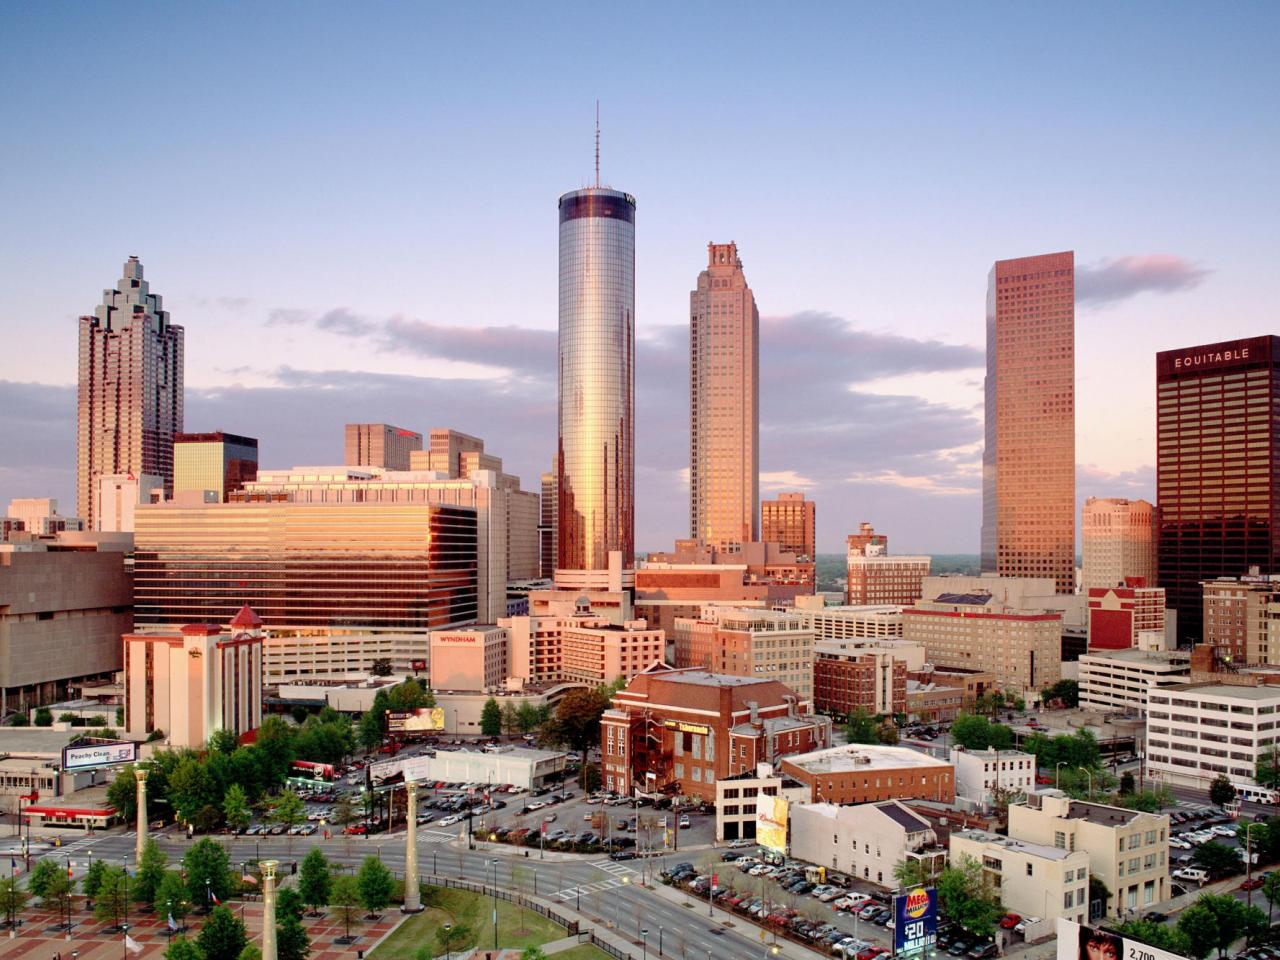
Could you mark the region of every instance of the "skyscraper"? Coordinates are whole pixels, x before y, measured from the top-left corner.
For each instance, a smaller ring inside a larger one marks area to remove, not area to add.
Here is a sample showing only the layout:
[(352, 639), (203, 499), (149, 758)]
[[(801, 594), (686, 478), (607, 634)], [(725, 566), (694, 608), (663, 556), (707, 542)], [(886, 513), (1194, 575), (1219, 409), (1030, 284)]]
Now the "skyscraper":
[(1158, 450), (1157, 486), (1159, 517), (1159, 578), (1171, 607), (1177, 610), (1179, 640), (1204, 639), (1210, 631), (1202, 631), (1202, 581), (1244, 575), (1255, 565), (1263, 574), (1280, 573), (1280, 495), (1274, 478), (1280, 467), (1280, 431), (1271, 426), (1280, 411), (1280, 337), (1266, 336), (1157, 353)]
[(983, 458), (983, 515), (981, 549), (982, 571), (1015, 577), (1053, 577), (1059, 594), (1074, 592), (1075, 471), (1074, 448), (1074, 255), (1071, 251), (996, 262), (989, 274), (987, 298), (987, 370), (985, 384), (985, 446)]
[(708, 263), (690, 296), (691, 490), (690, 509), (690, 536), (700, 543), (717, 546), (758, 540), (759, 356), (759, 316), (754, 297), (746, 281), (735, 243), (708, 245)]
[(115, 288), (105, 290), (93, 316), (81, 316), (79, 323), (77, 438), (77, 509), (89, 529), (96, 529), (94, 510), (96, 477), (106, 474), (145, 474), (163, 477), (167, 494), (173, 491), (173, 438), (183, 427), (183, 327), (171, 324), (159, 295), (151, 293), (138, 258), (131, 255)]
[(1111, 589), (1131, 578), (1141, 578), (1145, 587), (1155, 587), (1157, 582), (1156, 557), (1156, 512), (1152, 504), (1144, 500), (1090, 497), (1086, 500), (1082, 512), (1081, 536), (1082, 546), (1082, 592), (1094, 587)]
[(347, 423), (344, 430), (345, 466), (378, 466), (389, 470), (404, 471), (410, 469), (410, 453), (423, 450), (423, 438), (420, 433), (384, 423)]
[(566, 193), (559, 199), (558, 480), (558, 568), (570, 570), (607, 570), (609, 551), (620, 550), (628, 567), (634, 558), (634, 235), (635, 199), (627, 194), (597, 186)]
[(767, 543), (777, 543), (783, 551), (792, 552), (808, 560), (814, 560), (816, 548), (816, 506), (814, 501), (807, 500), (802, 492), (779, 493), (776, 499), (763, 501), (761, 505), (761, 539)]

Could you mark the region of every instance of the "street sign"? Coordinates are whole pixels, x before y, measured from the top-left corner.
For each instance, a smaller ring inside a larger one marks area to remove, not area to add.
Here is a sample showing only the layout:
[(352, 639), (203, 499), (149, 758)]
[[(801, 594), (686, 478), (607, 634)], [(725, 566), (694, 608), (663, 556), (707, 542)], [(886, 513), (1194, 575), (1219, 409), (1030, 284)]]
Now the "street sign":
[(894, 934), (895, 954), (922, 953), (936, 943), (937, 918), (936, 891), (932, 888), (917, 887), (895, 897), (895, 921)]

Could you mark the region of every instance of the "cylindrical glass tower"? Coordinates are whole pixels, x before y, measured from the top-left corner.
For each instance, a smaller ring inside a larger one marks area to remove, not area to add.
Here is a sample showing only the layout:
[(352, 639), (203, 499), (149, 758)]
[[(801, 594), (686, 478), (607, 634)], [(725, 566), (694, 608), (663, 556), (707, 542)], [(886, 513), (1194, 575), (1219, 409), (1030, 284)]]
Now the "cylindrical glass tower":
[(597, 186), (567, 193), (559, 199), (559, 253), (558, 568), (580, 570), (607, 569), (609, 551), (622, 551), (624, 567), (632, 566), (634, 553), (634, 197)]

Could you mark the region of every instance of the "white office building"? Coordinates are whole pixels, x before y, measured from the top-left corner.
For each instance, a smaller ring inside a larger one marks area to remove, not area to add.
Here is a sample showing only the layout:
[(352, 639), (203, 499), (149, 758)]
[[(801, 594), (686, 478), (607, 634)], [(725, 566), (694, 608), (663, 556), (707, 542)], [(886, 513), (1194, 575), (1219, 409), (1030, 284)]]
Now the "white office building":
[(1254, 778), (1258, 762), (1276, 745), (1277, 710), (1280, 706), (1280, 688), (1269, 686), (1245, 686), (1215, 683), (1196, 683), (1172, 690), (1153, 691), (1149, 696), (1147, 723), (1147, 767), (1149, 776), (1171, 783), (1205, 788), (1219, 774), (1224, 774), (1240, 789), (1259, 794)]
[(1181, 687), (1190, 682), (1190, 656), (1189, 652), (1124, 649), (1125, 650), (1094, 651), (1080, 656), (1078, 663), (1079, 707), (1100, 712), (1119, 712), (1142, 715), (1147, 712), (1149, 691)]

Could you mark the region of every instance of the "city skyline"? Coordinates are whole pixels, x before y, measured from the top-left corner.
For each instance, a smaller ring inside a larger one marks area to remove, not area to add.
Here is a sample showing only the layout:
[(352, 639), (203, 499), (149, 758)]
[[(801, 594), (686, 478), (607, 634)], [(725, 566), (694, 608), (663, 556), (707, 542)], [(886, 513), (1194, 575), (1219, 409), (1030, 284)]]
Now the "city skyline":
[[(687, 266), (709, 241), (732, 238), (751, 253), (752, 286), (761, 294), (761, 497), (799, 488), (819, 503), (819, 551), (835, 552), (861, 519), (891, 532), (902, 552), (977, 552), (980, 515), (982, 281), (991, 261), (1069, 247), (1077, 250), (1077, 522), (1086, 495), (1155, 498), (1154, 352), (1190, 343), (1270, 333), (1277, 292), (1266, 227), (1276, 202), (1273, 122), (1247, 106), (1269, 79), (1260, 39), (1274, 31), (1275, 11), (1240, 7), (1229, 24), (1191, 7), (1156, 24), (1138, 8), (1110, 14), (1113, 28), (1100, 40), (1087, 14), (1040, 34), (1042, 47), (1077, 64), (1069, 79), (1007, 44), (1048, 15), (1021, 11), (984, 39), (1000, 15), (936, 11), (928, 31), (962, 40), (921, 58), (910, 13), (833, 12), (817, 33), (813, 14), (763, 13), (731, 28), (761, 62), (757, 77), (742, 77), (724, 53), (674, 67), (658, 86), (634, 84), (640, 65), (671, 38), (655, 23), (639, 23), (626, 51), (586, 51), (570, 70), (546, 53), (563, 22), (512, 10), (510, 36), (486, 36), (500, 69), (450, 96), (431, 89), (463, 56), (450, 50), (434, 65), (410, 56), (413, 22), (389, 31), (387, 18), (341, 28), (377, 35), (385, 63), (359, 79), (311, 68), (339, 24), (315, 22), (275, 61), (204, 82), (232, 44), (231, 25), (184, 13), (148, 18), (166, 85), (139, 90), (122, 63), (88, 75), (89, 51), (133, 28), (111, 5), (74, 17), (57, 10), (19, 10), (1, 46), (6, 77), (34, 94), (15, 106), (13, 178), (1, 190), (20, 230), (0, 240), (21, 275), (0, 313), (0, 333), (25, 349), (1, 352), (0, 503), (24, 494), (73, 501), (74, 319), (90, 310), (107, 270), (137, 252), (187, 338), (186, 430), (239, 430), (261, 438), (264, 467), (342, 458), (330, 431), (350, 420), (450, 426), (503, 443), (509, 465), (531, 488), (554, 448), (555, 257), (548, 205), (576, 179), (589, 183), (593, 98), (602, 97), (604, 178), (642, 197), (644, 228), (637, 240), (636, 547), (664, 550), (687, 529)], [(82, 159), (67, 140), (115, 110), (127, 92), (130, 109), (157, 126), (153, 149)], [(127, 181), (149, 202), (147, 217), (103, 217), (100, 199)], [(445, 13), (414, 20), (466, 45), (478, 28)], [(735, 132), (750, 128), (757, 148), (715, 163)], [(389, 143), (376, 158), (341, 147), (366, 134)], [(715, 169), (669, 162), (674, 137)], [(225, 128), (215, 143), (205, 135), (194, 103)], [(286, 17), (264, 12), (264, 39), (286, 30)], [(291, 66), (315, 81), (294, 90), (281, 81)], [(1010, 57), (1024, 66), (1016, 89), (1003, 86)], [(495, 243), (503, 251), (501, 283), (489, 283)], [(1139, 34), (1147, 54), (1119, 54)], [(475, 226), (502, 222), (499, 242)], [(914, 282), (926, 259), (930, 283)], [(608, 76), (586, 91), (583, 77)]]

